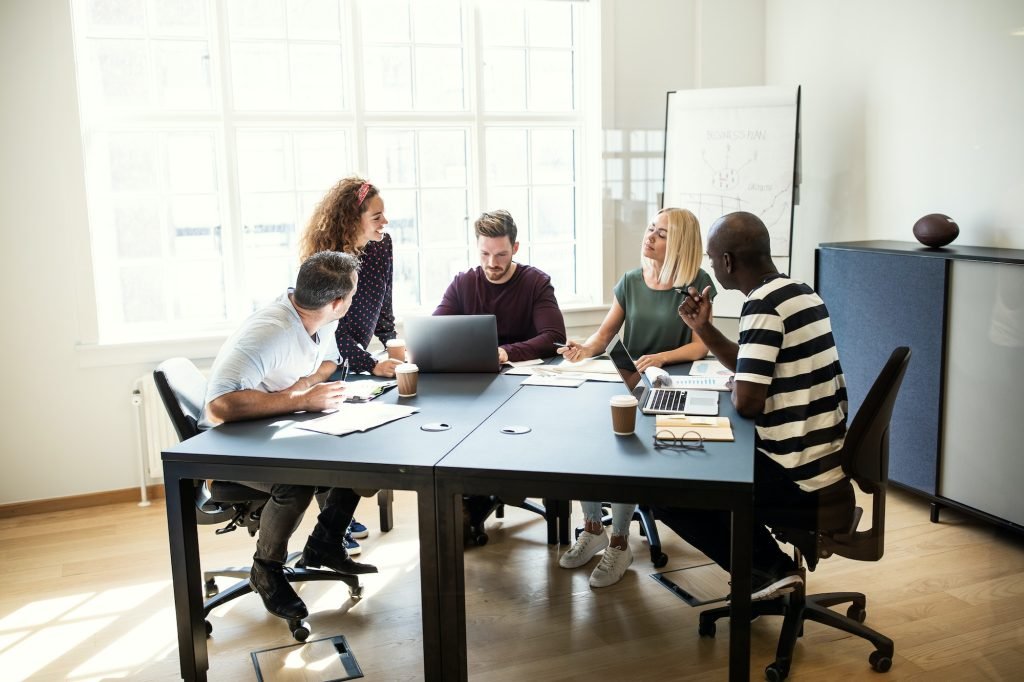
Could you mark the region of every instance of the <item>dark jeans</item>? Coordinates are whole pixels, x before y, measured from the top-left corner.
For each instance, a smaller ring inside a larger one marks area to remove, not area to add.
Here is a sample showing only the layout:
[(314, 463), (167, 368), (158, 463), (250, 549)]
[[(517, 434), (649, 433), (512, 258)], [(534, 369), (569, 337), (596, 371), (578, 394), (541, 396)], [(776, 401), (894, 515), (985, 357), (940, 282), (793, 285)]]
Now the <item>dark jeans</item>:
[[(254, 558), (282, 563), (287, 557), (288, 541), (298, 526), (316, 491), (316, 487), (299, 485), (244, 482), (246, 486), (270, 493), (271, 497), (264, 506), (260, 519), (260, 528)], [(311, 537), (331, 543), (340, 545), (360, 498), (353, 490), (344, 488), (329, 488)]]
[[(791, 557), (781, 550), (768, 528), (777, 526), (814, 532), (818, 529), (840, 527), (844, 519), (852, 519), (855, 500), (853, 489), (849, 480), (845, 479), (822, 490), (809, 493), (773, 469), (773, 465), (756, 467), (753, 521), (752, 569), (768, 576), (778, 576), (797, 567)], [(655, 517), (726, 570), (731, 570), (731, 515), (728, 511), (658, 507), (654, 511)], [(806, 556), (813, 548), (799, 547)], [(759, 454), (757, 460), (765, 459)]]

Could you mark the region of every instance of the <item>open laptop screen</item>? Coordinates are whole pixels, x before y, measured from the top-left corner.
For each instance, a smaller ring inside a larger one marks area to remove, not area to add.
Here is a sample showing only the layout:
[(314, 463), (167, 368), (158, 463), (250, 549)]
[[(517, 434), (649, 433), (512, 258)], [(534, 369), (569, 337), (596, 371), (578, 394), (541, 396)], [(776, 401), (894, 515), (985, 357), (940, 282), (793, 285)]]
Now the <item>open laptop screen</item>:
[(409, 317), (404, 322), (408, 354), (410, 361), (418, 365), (420, 372), (458, 372), (497, 373), (500, 369), (498, 361), (498, 341), (495, 315), (453, 315), (440, 316)]
[(641, 383), (642, 375), (619, 338), (615, 338), (617, 339), (609, 352), (609, 356), (629, 391), (633, 392), (636, 387)]

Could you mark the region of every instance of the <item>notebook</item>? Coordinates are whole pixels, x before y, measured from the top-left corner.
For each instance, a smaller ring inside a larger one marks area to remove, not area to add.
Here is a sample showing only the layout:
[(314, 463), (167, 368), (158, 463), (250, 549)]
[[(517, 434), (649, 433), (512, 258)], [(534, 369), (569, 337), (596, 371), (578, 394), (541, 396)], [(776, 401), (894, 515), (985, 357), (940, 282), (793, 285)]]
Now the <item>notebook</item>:
[(656, 388), (652, 386), (648, 377), (639, 371), (620, 339), (616, 339), (609, 355), (628, 389), (637, 397), (642, 414), (656, 414), (718, 415), (718, 392), (669, 388)]
[(498, 361), (498, 341), (495, 315), (453, 315), (449, 316), (428, 316), (407, 318), (403, 323), (409, 361), (417, 365), (421, 373), (463, 372), (468, 373), (497, 373), (500, 369)]

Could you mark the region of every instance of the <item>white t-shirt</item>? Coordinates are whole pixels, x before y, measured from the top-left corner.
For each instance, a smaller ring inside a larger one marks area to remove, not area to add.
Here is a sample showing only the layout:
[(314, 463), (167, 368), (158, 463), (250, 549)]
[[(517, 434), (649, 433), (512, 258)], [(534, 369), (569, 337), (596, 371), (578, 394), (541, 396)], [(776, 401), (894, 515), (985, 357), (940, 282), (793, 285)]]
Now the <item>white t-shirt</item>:
[[(306, 331), (289, 297), (290, 289), (280, 298), (250, 315), (219, 350), (207, 384), (206, 405), (222, 395), (235, 391), (252, 389), (270, 393), (292, 386), (298, 379), (313, 374), (326, 361), (339, 362), (339, 354), (334, 334), (338, 322), (334, 321), (324, 326), (312, 338)], [(205, 407), (199, 425), (203, 429), (211, 428)]]

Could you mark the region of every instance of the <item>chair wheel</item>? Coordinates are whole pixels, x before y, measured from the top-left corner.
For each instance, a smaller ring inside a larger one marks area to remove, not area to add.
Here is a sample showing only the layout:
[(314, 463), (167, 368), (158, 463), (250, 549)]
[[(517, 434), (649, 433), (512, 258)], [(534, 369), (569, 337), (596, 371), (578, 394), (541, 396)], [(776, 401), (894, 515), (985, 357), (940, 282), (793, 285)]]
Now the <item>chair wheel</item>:
[(215, 596), (219, 593), (219, 588), (216, 583), (215, 579), (212, 578), (205, 581), (204, 586), (205, 592), (205, 596), (207, 599), (211, 598)]
[(776, 663), (771, 663), (765, 669), (765, 678), (770, 682), (780, 682), (788, 677), (788, 671), (784, 669)]
[(870, 666), (877, 672), (882, 673), (889, 671), (892, 665), (892, 661), (891, 657), (884, 654), (881, 651), (877, 650), (870, 654), (869, 659)]
[(309, 636), (310, 632), (309, 625), (300, 620), (289, 620), (288, 623), (292, 635), (295, 640), (299, 642), (305, 642)]
[(472, 541), (474, 545), (479, 546), (483, 546), (487, 544), (489, 538), (487, 534), (482, 532), (476, 534), (472, 536)]
[(852, 604), (847, 610), (847, 617), (859, 623), (864, 623), (866, 619), (866, 610), (856, 604)]
[(212, 625), (209, 620), (204, 620), (206, 636), (209, 637), (212, 635), (213, 629)]
[(717, 627), (715, 622), (708, 622), (700, 621), (698, 627), (698, 634), (702, 637), (715, 638)]
[(668, 559), (667, 554), (660, 552), (656, 555), (652, 556), (652, 563), (655, 568), (661, 568), (667, 565)]
[(349, 594), (352, 600), (357, 602), (362, 599), (363, 589), (363, 585), (350, 586)]

